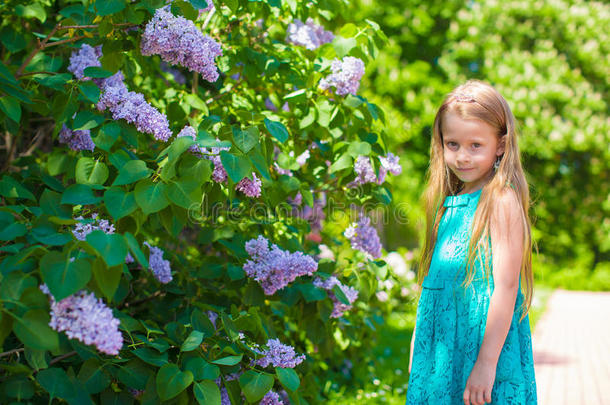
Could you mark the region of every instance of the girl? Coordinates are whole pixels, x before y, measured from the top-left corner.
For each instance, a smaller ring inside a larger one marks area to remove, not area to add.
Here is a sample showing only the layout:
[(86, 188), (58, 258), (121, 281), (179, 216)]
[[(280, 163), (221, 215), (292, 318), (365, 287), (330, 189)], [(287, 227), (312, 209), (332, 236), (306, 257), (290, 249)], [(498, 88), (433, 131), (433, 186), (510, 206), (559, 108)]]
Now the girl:
[[(513, 114), (504, 98), (492, 86), (477, 80), (471, 80), (457, 88), (447, 96), (435, 117), (431, 147), (431, 159), (425, 194), (427, 221), (426, 236), (419, 268), (418, 283), (421, 288), (412, 343), (406, 404), (465, 405), (490, 403), (504, 405), (531, 405), (537, 403), (536, 390), (528, 313), (532, 295), (531, 242), (528, 187), (521, 165)], [(524, 295), (520, 289), (524, 280)]]

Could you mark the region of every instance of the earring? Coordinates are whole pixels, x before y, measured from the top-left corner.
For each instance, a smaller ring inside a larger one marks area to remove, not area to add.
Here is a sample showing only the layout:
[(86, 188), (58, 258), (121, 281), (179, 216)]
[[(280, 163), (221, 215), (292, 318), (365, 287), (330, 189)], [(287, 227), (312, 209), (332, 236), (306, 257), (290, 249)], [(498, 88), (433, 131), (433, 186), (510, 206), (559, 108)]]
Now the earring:
[(495, 172), (499, 167), (501, 158), (499, 157), (501, 156), (498, 156), (494, 163), (493, 168)]

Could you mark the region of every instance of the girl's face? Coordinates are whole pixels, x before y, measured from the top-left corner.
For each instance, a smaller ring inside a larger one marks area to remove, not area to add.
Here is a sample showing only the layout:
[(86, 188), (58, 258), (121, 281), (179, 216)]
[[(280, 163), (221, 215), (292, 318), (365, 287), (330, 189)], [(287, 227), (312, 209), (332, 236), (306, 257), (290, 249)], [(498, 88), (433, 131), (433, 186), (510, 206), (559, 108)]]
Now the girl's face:
[(470, 193), (478, 190), (484, 185), (493, 173), (493, 165), (497, 157), (504, 153), (505, 137), (500, 140), (496, 132), (495, 128), (483, 121), (476, 119), (462, 119), (454, 112), (446, 112), (441, 129), (443, 136), (444, 159), (449, 168), (464, 184), (463, 193)]

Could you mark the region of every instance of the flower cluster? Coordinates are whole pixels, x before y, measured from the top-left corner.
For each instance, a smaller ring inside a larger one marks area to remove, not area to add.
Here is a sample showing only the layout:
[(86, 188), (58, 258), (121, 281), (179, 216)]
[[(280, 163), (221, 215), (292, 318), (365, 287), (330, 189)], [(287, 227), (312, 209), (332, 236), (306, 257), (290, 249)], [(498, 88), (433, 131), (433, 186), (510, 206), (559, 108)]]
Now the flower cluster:
[(84, 75), (84, 69), (88, 67), (100, 67), (102, 63), (98, 60), (102, 55), (101, 46), (93, 48), (91, 45), (83, 44), (79, 50), (72, 53), (69, 60), (70, 62), (67, 69), (69, 71), (79, 80), (88, 80), (89, 78)]
[(300, 252), (291, 253), (280, 249), (277, 245), (273, 244), (271, 249), (269, 249), (269, 242), (264, 236), (260, 235), (257, 239), (252, 239), (244, 245), (246, 250), (253, 260), (248, 259), (243, 268), (248, 276), (255, 279), (262, 287), (266, 295), (271, 295), (281, 289), (300, 276), (313, 274), (317, 270), (318, 264), (314, 259)]
[(261, 187), (262, 183), (260, 179), (258, 179), (256, 175), (253, 171), (252, 174), (253, 179), (247, 178), (249, 177), (245, 177), (237, 183), (235, 189), (242, 192), (249, 197), (259, 197), (261, 194)]
[(308, 18), (305, 24), (300, 19), (294, 19), (294, 22), (288, 25), (287, 30), (287, 36), (286, 41), (300, 46), (304, 46), (310, 50), (314, 50), (323, 44), (326, 43), (332, 42), (334, 38), (334, 34), (330, 31), (326, 31), (323, 27), (314, 23), (313, 19)]
[(360, 84), (360, 80), (364, 74), (365, 69), (363, 61), (357, 57), (346, 56), (342, 61), (335, 58), (331, 65), (331, 74), (325, 78), (321, 79), (319, 86), (321, 89), (326, 90), (333, 86), (336, 88), (336, 95), (356, 94)]
[[(333, 310), (331, 314), (331, 318), (339, 318), (347, 311), (351, 309), (353, 302), (358, 298), (358, 291), (354, 288), (343, 284), (334, 276), (330, 276), (327, 280), (323, 280), (317, 277), (313, 282), (316, 287), (326, 289), (333, 303)], [(335, 285), (339, 286), (339, 287), (346, 297), (350, 304), (348, 305), (338, 300), (335, 294), (332, 290)]]
[(149, 56), (159, 54), (163, 60), (171, 64), (179, 64), (193, 71), (199, 72), (206, 81), (215, 82), (219, 75), (214, 59), (222, 54), (221, 46), (215, 40), (201, 32), (192, 21), (180, 16), (176, 17), (170, 11), (159, 7), (151, 20), (147, 23), (142, 37), (141, 48), (142, 55)]
[(130, 123), (135, 124), (138, 131), (152, 134), (158, 140), (166, 142), (172, 135), (167, 117), (147, 102), (142, 94), (128, 90), (123, 81), (124, 78), (120, 70), (118, 73), (107, 79), (101, 84), (102, 92), (97, 107), (100, 112), (109, 109), (112, 114), (112, 118), (116, 120), (123, 119)]
[(144, 242), (144, 245), (148, 246), (150, 251), (149, 260), (149, 267), (153, 274), (156, 279), (160, 282), (165, 284), (172, 281), (171, 269), (170, 262), (162, 258), (164, 253), (159, 247), (151, 246), (148, 242)]
[(268, 391), (265, 395), (261, 400), (258, 405), (284, 405), (284, 403), (280, 398), (279, 394), (273, 391)]
[(344, 231), (344, 236), (350, 240), (352, 248), (359, 250), (371, 256), (375, 259), (381, 257), (381, 245), (379, 237), (375, 228), (370, 225), (370, 218), (364, 215), (361, 215), (359, 220), (357, 223), (353, 223)]
[[(196, 131), (192, 126), (187, 125), (178, 133), (177, 137), (187, 136), (191, 138), (196, 142)], [(207, 152), (206, 148), (201, 146), (197, 144), (194, 144), (189, 147), (189, 151), (201, 157)]]
[(256, 364), (262, 367), (266, 367), (271, 364), (275, 367), (288, 368), (293, 368), (305, 359), (305, 355), (297, 355), (294, 348), (292, 346), (283, 344), (277, 339), (269, 339), (266, 345), (269, 349), (261, 351), (257, 349), (252, 349), (256, 352), (263, 355), (263, 357), (257, 360)]
[(82, 290), (58, 302), (54, 299), (46, 285), (42, 284), (39, 289), (51, 297), (51, 318), (49, 326), (59, 332), (64, 331), (69, 338), (78, 340), (88, 345), (92, 344), (96, 346), (99, 351), (111, 355), (117, 355), (123, 344), (123, 337), (118, 328), (120, 321), (113, 316), (112, 310), (105, 305), (101, 299), (97, 299), (94, 294)]
[(386, 156), (380, 156), (379, 159), (381, 163), (379, 170), (379, 177), (376, 183), (381, 184), (384, 182), (386, 174), (389, 172), (394, 175), (398, 175), (402, 172), (402, 168), (399, 162), (399, 157), (390, 152), (388, 152)]
[(72, 131), (64, 123), (61, 130), (59, 133), (59, 142), (63, 144), (67, 144), (73, 150), (77, 151), (84, 150), (88, 150), (92, 151), (95, 149), (95, 145), (92, 139), (90, 134), (90, 130), (78, 130)]

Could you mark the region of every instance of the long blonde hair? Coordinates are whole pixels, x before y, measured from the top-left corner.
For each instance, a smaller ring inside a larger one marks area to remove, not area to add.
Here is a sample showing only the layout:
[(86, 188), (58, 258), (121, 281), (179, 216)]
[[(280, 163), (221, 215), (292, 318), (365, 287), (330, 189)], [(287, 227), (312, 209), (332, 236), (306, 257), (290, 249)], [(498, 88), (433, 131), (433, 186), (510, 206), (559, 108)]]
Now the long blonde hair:
[[(446, 196), (455, 194), (464, 183), (448, 168), (444, 160), (442, 134), (442, 122), (447, 112), (457, 113), (462, 119), (477, 119), (485, 122), (495, 128), (499, 139), (505, 137), (505, 149), (494, 175), (482, 190), (472, 225), (472, 232), (467, 253), (467, 272), (463, 285), (468, 286), (474, 278), (474, 265), (477, 254), (480, 258), (481, 251), (489, 253), (490, 245), (489, 223), (493, 205), (493, 197), (503, 192), (505, 187), (513, 186), (521, 206), (521, 221), (525, 230), (522, 243), (524, 252), (521, 262), (520, 275), (524, 292), (524, 299), (521, 307), (522, 313), (521, 320), (525, 317), (531, 305), (533, 290), (531, 225), (528, 213), (530, 205), (529, 189), (521, 163), (514, 117), (505, 99), (489, 84), (473, 79), (459, 86), (447, 95), (435, 117), (430, 150), (430, 164), (427, 174), (427, 185), (423, 195), (426, 215), (426, 232), (418, 272), (418, 283), (421, 288), (424, 277), (428, 274), (439, 224), (445, 209), (442, 205)], [(483, 264), (487, 280), (489, 280), (489, 267), (486, 259)], [(464, 95), (472, 96), (471, 102), (464, 102)]]

